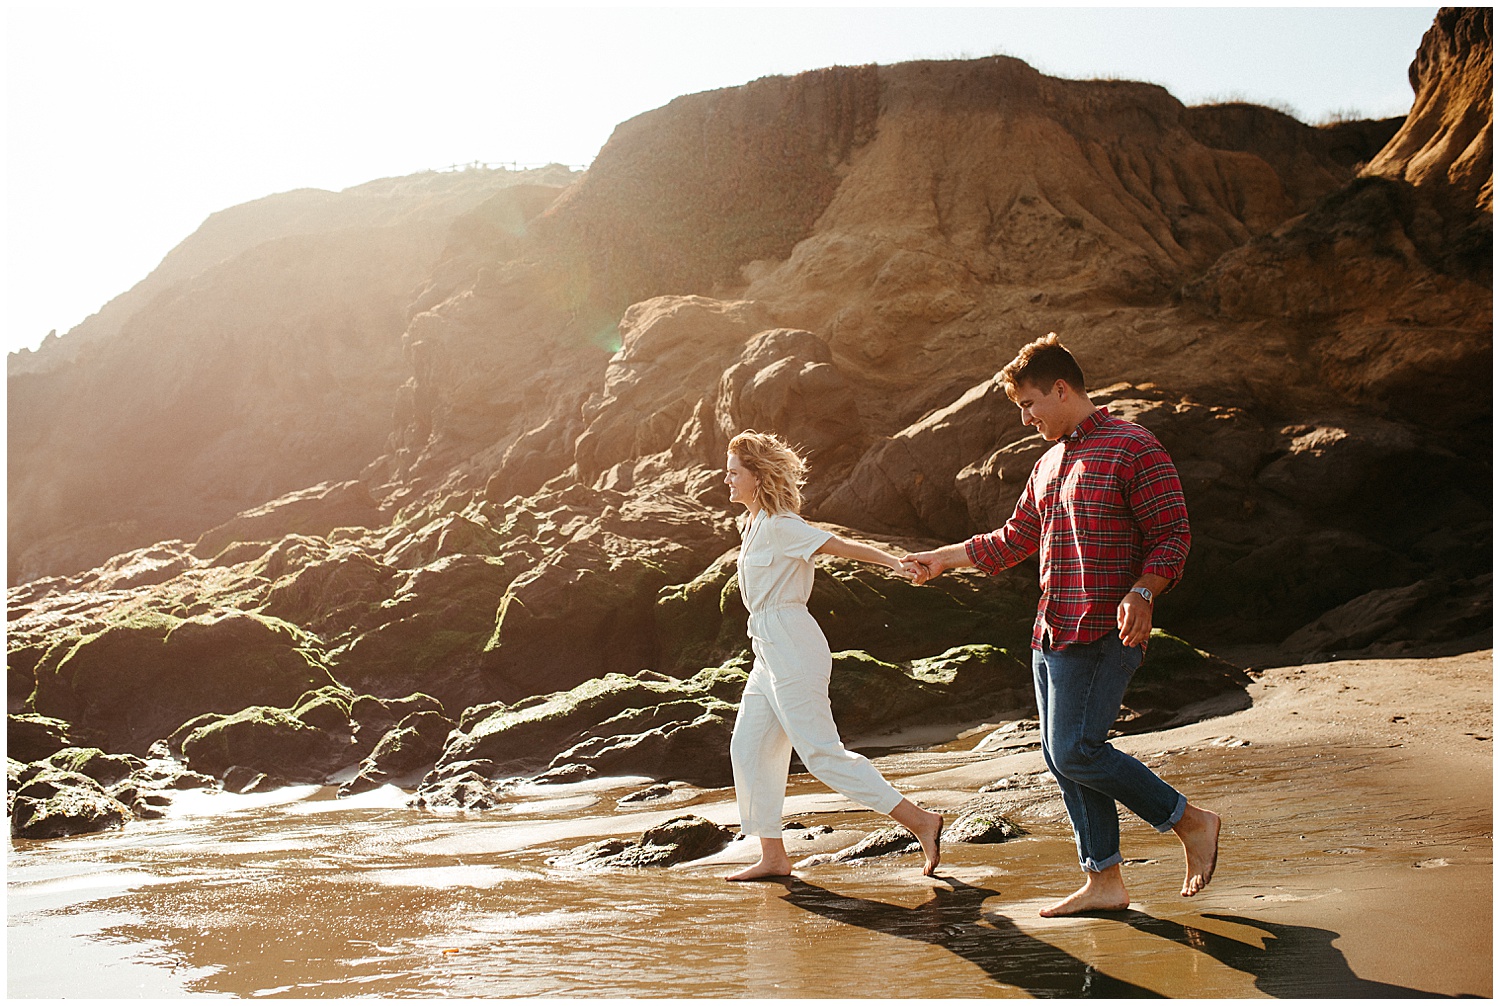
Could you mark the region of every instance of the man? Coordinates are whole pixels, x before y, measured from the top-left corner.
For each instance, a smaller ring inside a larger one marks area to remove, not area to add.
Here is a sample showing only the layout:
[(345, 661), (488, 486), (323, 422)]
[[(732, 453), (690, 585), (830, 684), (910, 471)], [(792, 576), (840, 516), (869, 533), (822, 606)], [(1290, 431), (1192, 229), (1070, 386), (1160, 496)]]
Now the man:
[(1108, 744), (1107, 734), (1118, 715), (1128, 681), (1140, 663), (1151, 628), (1154, 599), (1181, 577), (1190, 542), (1188, 517), (1178, 475), (1169, 457), (1152, 433), (1092, 405), (1078, 364), (1053, 334), (1027, 345), (997, 376), (1026, 423), (1055, 445), (1036, 463), (1013, 514), (1003, 528), (965, 542), (907, 556), (921, 584), (951, 568), (973, 565), (993, 575), (1039, 552), (1042, 593), (1032, 639), (1034, 676), (1044, 759), (1061, 788), (1087, 881), (1077, 892), (1039, 912), (1046, 917), (1128, 908), (1130, 900), (1120, 869), (1118, 801), (1161, 832), (1174, 831), (1184, 846), (1187, 872), (1180, 894), (1191, 898), (1210, 882), (1216, 863), (1220, 818), (1188, 801), (1141, 762)]

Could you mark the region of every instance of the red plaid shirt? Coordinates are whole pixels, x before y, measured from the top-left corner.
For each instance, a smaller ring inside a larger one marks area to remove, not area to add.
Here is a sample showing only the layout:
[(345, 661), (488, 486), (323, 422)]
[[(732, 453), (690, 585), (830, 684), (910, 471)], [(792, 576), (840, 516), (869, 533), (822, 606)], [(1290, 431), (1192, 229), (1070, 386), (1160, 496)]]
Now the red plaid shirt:
[(1041, 596), (1031, 646), (1040, 650), (1045, 632), (1053, 649), (1092, 642), (1117, 629), (1116, 614), (1119, 603), (1143, 573), (1154, 573), (1175, 582), (1183, 571), (1190, 544), (1188, 515), (1178, 475), (1170, 458), (1155, 436), (1139, 425), (1111, 417), (1107, 409), (1099, 408), (1037, 461), (1011, 519), (998, 531), (973, 537), (964, 544), (970, 562), (990, 575), (1010, 567), (1039, 551)]

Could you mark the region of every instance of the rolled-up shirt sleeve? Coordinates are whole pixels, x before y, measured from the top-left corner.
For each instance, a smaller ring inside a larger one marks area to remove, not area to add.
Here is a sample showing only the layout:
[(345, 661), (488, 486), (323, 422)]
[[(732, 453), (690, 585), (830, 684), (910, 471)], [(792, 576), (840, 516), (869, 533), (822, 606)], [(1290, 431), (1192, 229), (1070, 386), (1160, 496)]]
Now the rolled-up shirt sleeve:
[(774, 548), (778, 553), (800, 560), (809, 560), (816, 551), (833, 536), (831, 531), (812, 527), (797, 514), (779, 514), (770, 526), (774, 529)]
[(1036, 504), (1034, 487), (1035, 475), (1033, 470), (1011, 517), (1003, 527), (993, 532), (976, 535), (964, 543), (969, 562), (987, 574), (994, 575), (1019, 563), (1035, 553), (1039, 547), (1041, 526), (1040, 517)]
[(1168, 589), (1176, 584), (1183, 574), (1191, 542), (1188, 513), (1178, 473), (1166, 451), (1158, 446), (1141, 454), (1126, 489), (1126, 503), (1142, 535), (1143, 557), (1142, 573), (1159, 575), (1170, 581)]

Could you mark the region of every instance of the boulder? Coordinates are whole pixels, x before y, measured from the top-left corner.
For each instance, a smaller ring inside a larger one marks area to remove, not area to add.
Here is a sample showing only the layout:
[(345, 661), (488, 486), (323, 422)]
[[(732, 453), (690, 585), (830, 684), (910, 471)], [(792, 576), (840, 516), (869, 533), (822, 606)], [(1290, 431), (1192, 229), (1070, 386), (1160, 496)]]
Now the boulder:
[(69, 747), (52, 754), (44, 760), (44, 764), (57, 770), (80, 774), (93, 779), (101, 785), (107, 787), (116, 783), (144, 767), (145, 763), (142, 759), (129, 755), (110, 755), (97, 748), (85, 748)]
[(989, 800), (970, 801), (954, 820), (943, 829), (943, 842), (982, 844), (1001, 843), (1025, 834), (1025, 830), (1001, 812), (1006, 804)]
[(715, 386), (727, 366), (731, 365), (748, 339), (769, 326), (763, 307), (747, 301), (721, 301), (699, 296), (663, 296), (643, 301), (628, 308), (619, 322), (621, 348), (608, 362), (601, 388), (583, 406), (585, 427), (574, 443), (573, 454), (581, 480), (592, 483), (615, 465), (672, 450), (686, 432), (691, 461), (720, 465), (726, 438), (712, 423), (703, 423), (702, 416), (711, 413)]
[(731, 831), (696, 815), (681, 815), (645, 831), (640, 840), (634, 842), (617, 839), (609, 839), (579, 847), (566, 854), (548, 859), (549, 864), (560, 867), (588, 869), (666, 867), (708, 856), (727, 846), (734, 836)]
[(106, 793), (95, 780), (77, 773), (48, 768), (37, 774), (18, 788), (14, 795), (11, 812), (11, 833), (13, 838), (45, 839), (96, 832), (121, 827), (132, 818), (130, 809)]
[(729, 545), (733, 530), (726, 513), (711, 511), (687, 496), (664, 490), (627, 496), (600, 491), (589, 503), (602, 508), (580, 522), (568, 539), (540, 563), (514, 579), (500, 602), (492, 634), (481, 659), (491, 693), (506, 701), (558, 688), (567, 688), (610, 672), (630, 672), (656, 664), (657, 643), (653, 629), (652, 606), (659, 588), (690, 579)]
[[(1252, 679), (1244, 670), (1159, 629), (1153, 629), (1147, 644), (1145, 657), (1129, 683), (1115, 730), (1124, 733), (1158, 730), (1191, 722), (1206, 715), (1219, 715), (1251, 706), (1247, 689)], [(1200, 705), (1214, 700), (1214, 708), (1210, 713)]]
[[(994, 527), (991, 514), (1009, 514), (1039, 451), (1024, 451), (1000, 461), (996, 443), (1024, 439), (1018, 411), (997, 382), (989, 378), (963, 392), (958, 398), (876, 444), (860, 458), (850, 475), (818, 506), (818, 518), (864, 529), (915, 531), (947, 541), (959, 540), (981, 529)], [(980, 484), (966, 492), (965, 476), (988, 455)], [(997, 493), (1002, 483), (1010, 491)], [(985, 499), (969, 498), (983, 492)]]
[(697, 701), (631, 710), (603, 722), (586, 738), (556, 756), (551, 767), (586, 765), (605, 775), (636, 774), (681, 780), (708, 788), (733, 784), (728, 748), (734, 724), (735, 707), (709, 696)]
[(722, 444), (744, 429), (775, 432), (804, 451), (814, 466), (806, 494), (812, 506), (859, 455), (866, 439), (856, 389), (837, 366), (826, 342), (811, 332), (782, 328), (760, 332), (746, 343), (737, 360), (720, 377), (714, 403), (715, 418)]
[(648, 730), (659, 724), (660, 707), (667, 706), (679, 719), (690, 723), (705, 713), (704, 700), (723, 702), (715, 693), (743, 687), (743, 672), (728, 668), (708, 668), (692, 678), (681, 681), (646, 672), (633, 676), (612, 674), (583, 683), (565, 692), (556, 692), (512, 705), (498, 703), (467, 710), (437, 766), (481, 758), (493, 762), (499, 771), (520, 776), (544, 769), (570, 748), (593, 739), (595, 749), (603, 746), (603, 739), (616, 736), (606, 724), (622, 713), (627, 718), (614, 722), (617, 727), (646, 723)]
[(407, 776), (436, 762), (443, 752), (446, 739), (454, 727), (453, 722), (439, 712), (423, 711), (407, 715), (379, 741), (374, 750), (361, 764), (359, 774), (339, 789), (339, 796), (349, 795), (375, 788), (391, 780)]
[(294, 625), (261, 615), (231, 610), (184, 619), (162, 614), (142, 614), (77, 639), (71, 646), (56, 645), (38, 667), (34, 711), (70, 720), (77, 728), (97, 731), (105, 750), (143, 751), (156, 739), (166, 736), (186, 720), (204, 712), (229, 713), (253, 704), (288, 705), (307, 690), (333, 684), (322, 663), (316, 639)]
[(1373, 590), (1325, 613), (1284, 639), (1280, 649), (1306, 660), (1330, 653), (1393, 648), (1395, 652), (1416, 644), (1462, 639), (1489, 628), (1492, 617), (1491, 576), (1474, 580), (1428, 578), (1405, 586)]
[(328, 730), (347, 732), (352, 731), (351, 710), (351, 696), (347, 690), (336, 686), (327, 687), (303, 694), (292, 707), (292, 715), (308, 726)]
[(353, 762), (352, 736), (309, 726), (286, 709), (263, 706), (252, 706), (198, 728), (184, 739), (182, 749), (190, 768), (221, 777), (234, 766), (275, 775), (293, 782), (322, 782), (330, 772)]
[(900, 855), (921, 851), (921, 844), (910, 831), (900, 826), (892, 826), (868, 835), (852, 845), (838, 851), (813, 855), (805, 858), (793, 865), (800, 869), (833, 863), (839, 863), (890, 855)]
[(495, 628), (496, 614), (511, 582), (523, 567), (504, 558), (481, 555), (450, 555), (393, 576), (390, 595), (362, 615), (346, 641), (329, 652), (330, 667), (340, 679), (359, 691), (386, 696), (404, 695), (421, 688), (459, 706), (493, 695), (476, 676), (476, 668)]
[(429, 783), (425, 781), (411, 801), (413, 807), (432, 810), (467, 810), (482, 811), (492, 809), (504, 802), (502, 790), (478, 772), (465, 771), (456, 775), (445, 777)]
[(9, 755), (26, 763), (39, 761), (58, 751), (71, 746), (69, 723), (58, 718), (29, 713), (10, 713), (7, 719), (7, 750)]

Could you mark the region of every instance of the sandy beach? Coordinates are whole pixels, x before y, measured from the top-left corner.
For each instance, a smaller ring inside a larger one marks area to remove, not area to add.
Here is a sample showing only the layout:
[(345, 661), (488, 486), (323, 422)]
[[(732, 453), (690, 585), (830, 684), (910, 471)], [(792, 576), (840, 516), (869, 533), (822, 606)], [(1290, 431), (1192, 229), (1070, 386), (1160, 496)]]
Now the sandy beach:
[[(1003, 736), (1013, 750), (990, 758), (970, 750), (993, 726), (979, 725), (954, 744), (882, 755), (877, 763), (918, 801), (953, 809), (999, 779), (1028, 836), (998, 845), (948, 845), (938, 878), (920, 878), (915, 856), (808, 867), (791, 882), (728, 886), (717, 877), (752, 852), (740, 841), (708, 859), (667, 870), (567, 871), (548, 866), (547, 858), (602, 836), (628, 837), (684, 811), (732, 825), (736, 814), (728, 790), (682, 790), (669, 806), (617, 811), (613, 799), (642, 784), (629, 778), (518, 790), (513, 804), (488, 815), (430, 815), (406, 808), (394, 787), (342, 802), (311, 786), (259, 798), (205, 797), (189, 810), (121, 832), (49, 842), (13, 842), (8, 874), (10, 996), (209, 994), (291, 996), (336, 994), (826, 996), (1307, 996), (1490, 995), (1492, 990), (1491, 659), (1488, 649), (1449, 658), (1345, 661), (1265, 670), (1251, 687), (1253, 707), (1190, 725), (1117, 741), (1226, 820), (1220, 868), (1210, 888), (1194, 900), (1178, 897), (1181, 864), (1175, 841), (1131, 820), (1123, 828), (1132, 910), (1083, 918), (1042, 920), (1035, 910), (1078, 883), (1066, 818), (1023, 725)], [(842, 848), (882, 823), (801, 775), (793, 779), (787, 814), (823, 834), (789, 842), (807, 854)]]

